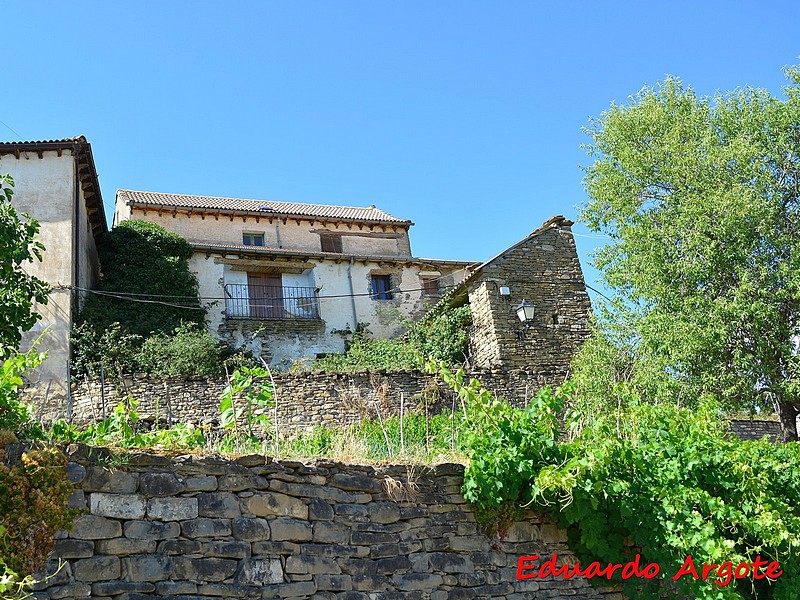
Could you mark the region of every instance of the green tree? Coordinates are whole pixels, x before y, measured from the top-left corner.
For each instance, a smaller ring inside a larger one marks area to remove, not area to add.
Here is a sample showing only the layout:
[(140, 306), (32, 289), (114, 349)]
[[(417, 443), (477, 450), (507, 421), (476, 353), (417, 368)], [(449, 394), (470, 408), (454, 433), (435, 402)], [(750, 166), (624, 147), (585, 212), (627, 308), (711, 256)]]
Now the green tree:
[(205, 323), (205, 311), (199, 302), (197, 278), (189, 271), (188, 261), (192, 254), (192, 246), (179, 235), (168, 231), (153, 222), (129, 220), (121, 223), (103, 237), (98, 248), (102, 274), (98, 292), (88, 298), (81, 317), (100, 332), (118, 322), (126, 332), (146, 337), (155, 332), (170, 332), (185, 322)]
[[(784, 97), (776, 97), (763, 90), (747, 88), (709, 98), (699, 96), (673, 77), (656, 87), (644, 89), (623, 106), (612, 105), (590, 128), (592, 165), (586, 171), (585, 184), (589, 197), (581, 216), (592, 230), (608, 234), (613, 240), (596, 255), (595, 262), (617, 298), (598, 317), (603, 340), (595, 344), (601, 355), (626, 367), (615, 372), (651, 401), (669, 397), (696, 398), (706, 391), (722, 398), (728, 408), (774, 403), (779, 409), (785, 439), (797, 439), (796, 419), (800, 402), (800, 360), (797, 353), (800, 336), (800, 69), (785, 69), (789, 81)], [(633, 361), (620, 360), (618, 351), (626, 351)]]
[(21, 340), (22, 332), (30, 330), (40, 317), (33, 309), (34, 302), (47, 304), (49, 288), (47, 283), (24, 271), (24, 265), (35, 260), (41, 261), (43, 245), (35, 240), (39, 230), (39, 222), (25, 214), (18, 214), (11, 203), (14, 181), (9, 174), (0, 175), (0, 359), (5, 359), (15, 353)]

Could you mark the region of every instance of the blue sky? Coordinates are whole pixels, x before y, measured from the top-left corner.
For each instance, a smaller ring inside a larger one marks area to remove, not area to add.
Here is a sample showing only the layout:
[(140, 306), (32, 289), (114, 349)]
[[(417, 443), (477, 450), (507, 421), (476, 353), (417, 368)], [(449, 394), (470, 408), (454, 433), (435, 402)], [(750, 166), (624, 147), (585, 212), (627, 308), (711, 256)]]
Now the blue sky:
[[(800, 3), (796, 2), (425, 2), (268, 2), (162, 1), (127, 2), (16, 2), (3, 5), (2, 72), (5, 93), (0, 101), (0, 139), (50, 139), (83, 134), (91, 141), (108, 214), (117, 188), (359, 206), (374, 205), (413, 222), (412, 249), (417, 256), (483, 260), (519, 240), (555, 213), (574, 218), (584, 198), (581, 167), (590, 161), (580, 146), (589, 141), (581, 129), (613, 102), (618, 102), (673, 73), (704, 95), (749, 84), (780, 94), (784, 65), (800, 63)], [(603, 240), (576, 237), (588, 284), (594, 284), (598, 274), (588, 266), (590, 250)]]

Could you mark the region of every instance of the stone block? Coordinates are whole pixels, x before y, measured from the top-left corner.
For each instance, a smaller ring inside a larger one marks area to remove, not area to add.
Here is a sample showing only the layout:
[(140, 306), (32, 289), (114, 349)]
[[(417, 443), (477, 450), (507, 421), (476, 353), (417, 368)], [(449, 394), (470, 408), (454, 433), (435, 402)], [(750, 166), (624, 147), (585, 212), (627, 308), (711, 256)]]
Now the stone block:
[(125, 593), (152, 593), (157, 588), (152, 583), (146, 582), (116, 581), (106, 581), (92, 584), (92, 596), (112, 596)]
[(88, 506), (86, 499), (86, 495), (82, 489), (74, 489), (71, 493), (68, 499), (68, 508), (75, 510), (86, 510)]
[(193, 582), (181, 581), (160, 581), (155, 584), (157, 593), (162, 596), (189, 595), (193, 595), (197, 593), (197, 584)]
[(244, 511), (257, 516), (272, 516), (293, 517), (308, 520), (308, 506), (300, 499), (274, 492), (262, 492), (251, 497), (242, 499), (241, 503)]
[(269, 541), (267, 542), (254, 542), (252, 545), (252, 553), (255, 555), (266, 555), (271, 556), (297, 554), (296, 553), (300, 552), (300, 545), (295, 543), (282, 541), (277, 542)]
[(315, 580), (317, 584), (318, 591), (334, 591), (339, 592), (352, 590), (352, 581), (350, 575), (338, 575), (322, 574), (315, 577)]
[(218, 478), (218, 490), (235, 492), (247, 490), (252, 490), (267, 489), (269, 486), (267, 481), (264, 477), (253, 475), (224, 475)]
[(238, 498), (235, 494), (228, 492), (214, 492), (212, 493), (202, 493), (197, 495), (198, 505), (198, 514), (202, 517), (225, 518), (233, 518), (241, 516), (241, 512)]
[(458, 552), (485, 551), (489, 549), (489, 541), (485, 536), (479, 535), (473, 536), (454, 536), (449, 538), (449, 545), (451, 550)]
[(374, 493), (378, 493), (382, 492), (382, 485), (378, 479), (364, 475), (357, 475), (341, 473), (337, 473), (331, 478), (330, 483), (337, 488), (349, 491), (357, 491)]
[(93, 556), (94, 552), (94, 543), (90, 541), (71, 539), (63, 539), (55, 541), (51, 555), (55, 558), (67, 559), (88, 558)]
[(384, 575), (376, 574), (362, 574), (360, 575), (353, 575), (351, 578), (353, 590), (368, 592), (378, 592), (388, 590), (393, 587), (392, 581)]
[(56, 600), (79, 598), (86, 598), (91, 597), (91, 588), (89, 584), (82, 582), (73, 582), (59, 587), (55, 587), (48, 589), (48, 594), (51, 599)]
[(434, 571), (449, 573), (469, 573), (474, 572), (474, 565), (471, 559), (460, 554), (443, 552), (434, 552), (429, 554), (428, 558), (431, 566)]
[(148, 497), (173, 496), (182, 492), (186, 489), (185, 483), (174, 473), (169, 472), (162, 473), (145, 473), (140, 476), (140, 492)]
[(317, 590), (316, 584), (313, 580), (310, 581), (286, 583), (275, 585), (266, 586), (262, 591), (262, 598), (266, 599), (283, 598), (305, 598), (314, 596)]
[(440, 586), (444, 583), (443, 577), (437, 574), (409, 572), (404, 574), (395, 574), (392, 579), (396, 587), (404, 591), (429, 591)]
[(308, 518), (311, 520), (332, 520), (334, 517), (333, 507), (327, 502), (319, 498), (312, 498), (308, 506)]
[(156, 540), (145, 540), (125, 538), (115, 538), (106, 540), (97, 540), (96, 545), (98, 554), (115, 555), (119, 556), (135, 554), (146, 554), (155, 552), (157, 544)]
[(158, 554), (149, 554), (147, 555), (137, 555), (124, 558), (123, 561), (128, 580), (136, 582), (153, 582), (171, 579), (174, 558)]
[(308, 556), (300, 554), (288, 557), (286, 561), (286, 573), (297, 574), (309, 574), (313, 575), (326, 574), (341, 574), (341, 569), (338, 563), (334, 559), (318, 556)]
[(198, 583), (203, 582), (219, 582), (233, 577), (237, 569), (238, 561), (229, 559), (215, 558), (198, 558), (174, 557), (174, 579), (185, 580)]
[(86, 468), (82, 465), (78, 463), (73, 462), (69, 462), (66, 468), (67, 479), (73, 484), (77, 484), (81, 482), (85, 479), (87, 473)]
[(271, 539), (274, 541), (285, 541), (304, 542), (312, 540), (312, 528), (310, 523), (296, 519), (279, 517), (269, 522), (271, 533)]
[(121, 571), (120, 559), (115, 556), (100, 556), (79, 560), (73, 563), (73, 573), (76, 580), (87, 582), (93, 582), (117, 579), (120, 577)]
[(180, 521), (197, 518), (198, 514), (198, 502), (197, 498), (151, 498), (147, 503), (147, 515), (152, 519), (167, 521)]
[(143, 497), (135, 494), (125, 494), (91, 493), (89, 499), (91, 513), (97, 515), (107, 517), (130, 520), (140, 519), (144, 517), (145, 513), (145, 503)]
[(347, 544), (350, 542), (350, 536), (351, 532), (350, 528), (335, 522), (313, 522), (313, 541), (316, 543), (324, 543)]
[(121, 494), (132, 494), (136, 492), (139, 482), (139, 474), (122, 471), (111, 470), (98, 466), (93, 466), (88, 469), (85, 478), (81, 487), (86, 492), (103, 492)]
[(280, 559), (252, 559), (242, 560), (238, 571), (235, 578), (236, 583), (244, 585), (259, 586), (283, 582), (283, 570)]
[(191, 477), (184, 480), (186, 491), (192, 492), (197, 491), (215, 491), (217, 488), (217, 478), (214, 476), (208, 475), (210, 476)]
[(190, 538), (207, 537), (225, 537), (231, 535), (231, 531), (230, 520), (222, 519), (199, 518), (188, 520), (181, 523), (181, 528), (183, 536)]
[(259, 518), (239, 518), (232, 521), (231, 528), (233, 537), (239, 540), (250, 542), (265, 541), (270, 539), (270, 531), (268, 523), (265, 519)]
[(389, 502), (374, 502), (369, 505), (369, 514), (371, 523), (386, 524), (396, 523), (400, 518), (400, 510), (397, 504)]
[(173, 522), (166, 523), (147, 521), (130, 521), (125, 523), (124, 527), (125, 537), (133, 539), (152, 540), (160, 540), (178, 537), (180, 533), (180, 524)]
[(251, 552), (251, 547), (249, 543), (238, 541), (221, 541), (217, 542), (208, 542), (204, 544), (202, 552), (204, 556), (213, 557), (241, 559), (249, 557)]
[(90, 540), (114, 538), (122, 535), (122, 526), (119, 521), (114, 520), (95, 515), (84, 515), (79, 517), (74, 521), (73, 526), (69, 533), (70, 537), (76, 539)]
[(202, 546), (201, 542), (196, 540), (170, 539), (163, 541), (158, 544), (157, 552), (160, 554), (169, 555), (186, 555), (197, 554), (201, 552)]

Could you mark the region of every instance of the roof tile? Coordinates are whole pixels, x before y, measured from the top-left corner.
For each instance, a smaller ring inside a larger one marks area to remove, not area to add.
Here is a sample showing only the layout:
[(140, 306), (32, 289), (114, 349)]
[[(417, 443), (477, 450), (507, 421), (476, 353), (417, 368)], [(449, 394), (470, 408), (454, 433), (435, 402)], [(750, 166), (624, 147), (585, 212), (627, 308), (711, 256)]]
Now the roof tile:
[(213, 197), (126, 190), (118, 190), (117, 194), (120, 199), (129, 204), (148, 206), (154, 206), (216, 210), (232, 210), (295, 217), (312, 217), (369, 222), (411, 224), (409, 220), (401, 219), (372, 206), (366, 208), (298, 203), (263, 200)]

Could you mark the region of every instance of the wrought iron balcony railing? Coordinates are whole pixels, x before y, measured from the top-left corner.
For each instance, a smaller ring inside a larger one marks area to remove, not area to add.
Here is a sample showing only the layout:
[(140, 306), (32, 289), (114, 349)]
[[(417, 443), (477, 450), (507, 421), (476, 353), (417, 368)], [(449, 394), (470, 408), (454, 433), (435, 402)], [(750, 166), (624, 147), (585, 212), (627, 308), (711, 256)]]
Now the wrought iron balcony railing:
[(226, 308), (226, 315), (233, 318), (254, 319), (319, 319), (318, 303), (315, 289), (310, 287), (293, 287), (241, 284), (224, 284)]

